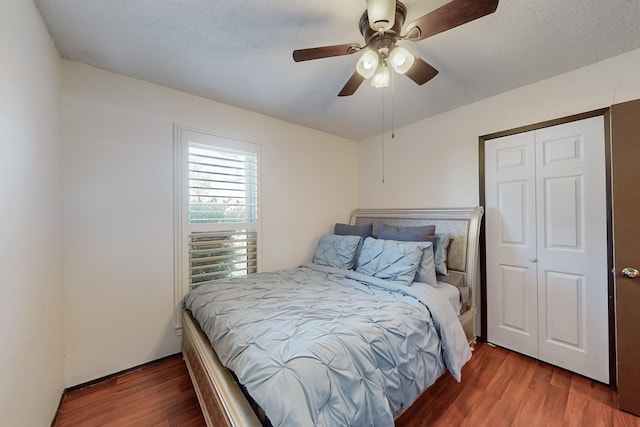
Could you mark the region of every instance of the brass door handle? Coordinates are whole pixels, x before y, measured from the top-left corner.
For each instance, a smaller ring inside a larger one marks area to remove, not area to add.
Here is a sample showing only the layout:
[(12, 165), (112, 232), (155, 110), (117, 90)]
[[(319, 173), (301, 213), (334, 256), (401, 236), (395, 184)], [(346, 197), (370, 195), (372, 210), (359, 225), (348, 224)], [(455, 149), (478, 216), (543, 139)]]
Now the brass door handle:
[(631, 278), (635, 278), (638, 276), (639, 272), (638, 270), (633, 268), (627, 267), (628, 268), (624, 268), (621, 272), (622, 275)]

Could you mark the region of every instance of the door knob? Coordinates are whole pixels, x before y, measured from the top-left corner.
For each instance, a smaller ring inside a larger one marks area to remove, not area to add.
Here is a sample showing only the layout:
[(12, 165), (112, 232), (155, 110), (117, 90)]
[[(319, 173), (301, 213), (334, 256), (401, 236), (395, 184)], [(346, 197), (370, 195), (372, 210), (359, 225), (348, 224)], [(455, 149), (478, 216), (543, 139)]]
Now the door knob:
[(627, 267), (622, 270), (621, 273), (623, 275), (630, 278), (635, 278), (638, 276), (639, 272), (638, 270), (633, 268)]

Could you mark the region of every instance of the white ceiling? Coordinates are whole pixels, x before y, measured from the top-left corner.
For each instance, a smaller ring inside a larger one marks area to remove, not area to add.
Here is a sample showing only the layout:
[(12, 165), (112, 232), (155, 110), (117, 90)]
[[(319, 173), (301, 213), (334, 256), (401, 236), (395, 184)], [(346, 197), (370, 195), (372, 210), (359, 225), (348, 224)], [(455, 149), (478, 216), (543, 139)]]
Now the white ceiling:
[[(381, 133), (383, 100), (389, 107), (393, 94), (395, 109), (395, 125), (400, 126), (505, 91), (602, 60), (640, 47), (640, 0), (501, 0), (496, 13), (416, 43), (403, 44), (439, 70), (440, 74), (421, 87), (404, 76), (397, 76), (392, 89), (374, 89), (365, 82), (353, 96), (341, 98), (336, 96), (354, 70), (358, 54), (297, 63), (292, 60), (292, 51), (296, 49), (362, 41), (357, 22), (365, 8), (365, 0), (335, 0), (313, 1), (272, 0), (34, 0), (62, 56), (91, 65), (352, 139), (359, 139)], [(448, 0), (406, 0), (408, 23), (441, 5)]]

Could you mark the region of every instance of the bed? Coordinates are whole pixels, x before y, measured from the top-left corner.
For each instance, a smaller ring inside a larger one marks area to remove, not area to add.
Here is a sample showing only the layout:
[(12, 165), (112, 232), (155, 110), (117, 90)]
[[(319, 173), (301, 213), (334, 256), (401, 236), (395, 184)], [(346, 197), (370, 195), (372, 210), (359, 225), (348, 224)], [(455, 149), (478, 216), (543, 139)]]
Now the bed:
[[(183, 355), (208, 426), (249, 426), (272, 425), (308, 425), (373, 424), (371, 420), (388, 425), (426, 388), (447, 370), (459, 380), (461, 367), (470, 356), (464, 356), (476, 338), (476, 286), (478, 278), (478, 241), (482, 207), (475, 208), (355, 210), (347, 227), (354, 230), (371, 225), (373, 238), (359, 240), (356, 258), (357, 266), (341, 265), (334, 252), (328, 263), (320, 252), (323, 240), (353, 247), (355, 239), (322, 235), (314, 262), (289, 270), (248, 276), (244, 285), (236, 279), (215, 282), (215, 286), (199, 287), (188, 295), (183, 312)], [(380, 268), (379, 254), (388, 254), (388, 248), (378, 252), (380, 245), (392, 245), (394, 250), (410, 248), (413, 238), (395, 233), (435, 226), (437, 240), (419, 247), (432, 249), (433, 262), (438, 265), (435, 287), (426, 277), (407, 286), (399, 276), (386, 276), (388, 267)], [(343, 363), (347, 356), (334, 356), (343, 351), (368, 354), (369, 347), (376, 357), (371, 367), (365, 355), (365, 362)], [(381, 349), (379, 336), (371, 335), (370, 324), (387, 328), (392, 332), (384, 340), (388, 348)], [(286, 305), (286, 310), (277, 313), (256, 304), (273, 303), (283, 293), (288, 297), (277, 306)], [(308, 331), (295, 323), (302, 317), (311, 319)], [(261, 321), (262, 315), (275, 322), (272, 327)], [(383, 398), (376, 394), (383, 382), (385, 388)], [(321, 347), (310, 350), (305, 346), (321, 342)], [(306, 403), (310, 409), (297, 413), (297, 408)], [(255, 365), (255, 361), (268, 359), (267, 366)], [(266, 348), (266, 336), (277, 349)], [(230, 346), (233, 340), (242, 343), (239, 349)], [(442, 262), (443, 247), (446, 256), (443, 275)], [(353, 330), (343, 331), (341, 325), (349, 325)], [(377, 262), (373, 273), (365, 270)], [(229, 305), (243, 300), (239, 307)], [(266, 286), (256, 280), (266, 280)], [(213, 350), (212, 341), (220, 356)], [(249, 326), (241, 333), (244, 324)]]

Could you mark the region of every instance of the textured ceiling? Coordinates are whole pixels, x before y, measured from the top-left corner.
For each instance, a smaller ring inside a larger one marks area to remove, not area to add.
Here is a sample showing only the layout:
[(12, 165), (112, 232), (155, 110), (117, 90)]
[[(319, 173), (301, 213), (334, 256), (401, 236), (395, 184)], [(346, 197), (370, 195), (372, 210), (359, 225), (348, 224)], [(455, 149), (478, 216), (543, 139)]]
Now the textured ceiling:
[[(391, 124), (390, 105), (394, 105), (393, 121), (399, 126), (517, 87), (593, 63), (640, 47), (640, 0), (501, 0), (496, 13), (416, 43), (402, 44), (441, 72), (422, 87), (403, 76), (396, 76), (392, 89), (373, 89), (366, 81), (352, 97), (337, 98), (337, 94), (353, 72), (359, 54), (295, 63), (291, 57), (294, 49), (363, 41), (358, 29), (358, 21), (365, 8), (365, 0), (292, 1), (283, 0), (34, 0), (62, 56), (91, 65), (352, 139), (359, 139), (381, 133), (384, 104), (386, 128)], [(407, 23), (444, 4), (446, 0), (405, 0), (408, 10)]]

